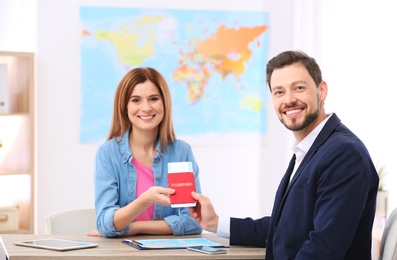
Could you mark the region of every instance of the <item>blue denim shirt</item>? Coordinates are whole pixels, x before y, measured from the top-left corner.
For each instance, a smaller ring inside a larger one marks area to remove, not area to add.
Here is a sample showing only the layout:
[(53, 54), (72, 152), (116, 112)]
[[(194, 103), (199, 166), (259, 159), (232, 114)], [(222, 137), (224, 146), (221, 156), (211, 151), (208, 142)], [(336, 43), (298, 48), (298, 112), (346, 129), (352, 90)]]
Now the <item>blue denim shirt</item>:
[[(116, 231), (113, 222), (114, 213), (118, 209), (125, 206), (136, 199), (136, 186), (137, 176), (135, 167), (131, 163), (133, 155), (129, 146), (128, 135), (128, 130), (124, 135), (121, 142), (110, 140), (100, 146), (97, 151), (95, 165), (95, 203), (97, 227), (102, 236), (107, 237), (121, 236), (129, 231), (129, 226), (120, 231)], [(156, 155), (152, 161), (152, 166), (154, 174), (154, 186), (168, 187), (167, 172), (168, 174), (168, 162), (178, 162), (191, 161), (193, 166), (197, 193), (201, 193), (201, 188), (199, 180), (199, 169), (194, 157), (192, 150), (189, 144), (181, 140), (176, 140), (173, 144), (169, 145), (167, 152), (162, 152), (159, 141), (156, 147)], [(174, 235), (183, 235), (200, 234), (202, 229), (197, 222), (192, 220), (187, 208), (172, 208), (169, 206), (155, 204), (154, 215), (154, 220), (165, 220), (172, 230)]]

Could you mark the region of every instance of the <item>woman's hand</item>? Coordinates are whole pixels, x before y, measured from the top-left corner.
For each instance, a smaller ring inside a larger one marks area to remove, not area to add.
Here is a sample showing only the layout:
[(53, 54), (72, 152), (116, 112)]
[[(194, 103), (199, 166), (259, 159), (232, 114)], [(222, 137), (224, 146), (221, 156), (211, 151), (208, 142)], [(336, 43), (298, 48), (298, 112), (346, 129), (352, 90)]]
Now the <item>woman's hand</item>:
[[(167, 206), (171, 206), (169, 195), (174, 193), (175, 191), (174, 189), (161, 187), (162, 186), (152, 186), (138, 197), (137, 199), (131, 202), (127, 205), (115, 211), (113, 221), (114, 226), (117, 231), (121, 231), (122, 230), (129, 225), (143, 212), (150, 206), (153, 204), (159, 204)], [(140, 232), (133, 229), (131, 232), (133, 233)]]
[(102, 237), (102, 236), (99, 232), (98, 230), (95, 230), (91, 231), (86, 234), (87, 236)]
[(140, 195), (140, 199), (142, 199), (146, 201), (148, 205), (154, 204), (159, 204), (167, 206), (171, 206), (169, 195), (174, 193), (175, 191), (174, 189), (170, 188), (166, 188), (158, 186), (152, 186), (146, 191)]

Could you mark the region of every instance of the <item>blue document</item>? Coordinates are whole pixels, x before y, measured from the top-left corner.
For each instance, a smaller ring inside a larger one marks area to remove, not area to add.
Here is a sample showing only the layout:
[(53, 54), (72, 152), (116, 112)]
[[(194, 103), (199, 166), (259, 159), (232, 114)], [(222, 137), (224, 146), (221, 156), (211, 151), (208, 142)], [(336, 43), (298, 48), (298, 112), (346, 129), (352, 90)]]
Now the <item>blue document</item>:
[(123, 239), (122, 243), (140, 250), (149, 249), (185, 249), (192, 246), (200, 246), (223, 247), (228, 247), (205, 238), (187, 238), (185, 239), (147, 239), (135, 240)]

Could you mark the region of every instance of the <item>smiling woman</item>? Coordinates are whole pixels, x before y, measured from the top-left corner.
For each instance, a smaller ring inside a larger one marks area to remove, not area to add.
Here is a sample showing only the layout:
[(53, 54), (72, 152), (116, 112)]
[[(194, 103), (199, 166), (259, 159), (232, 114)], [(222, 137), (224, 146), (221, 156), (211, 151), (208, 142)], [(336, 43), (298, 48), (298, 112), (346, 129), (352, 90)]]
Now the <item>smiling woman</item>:
[(106, 143), (100, 146), (97, 151), (95, 167), (95, 185), (97, 229), (89, 233), (88, 235), (110, 237), (141, 234), (167, 234), (180, 235), (199, 234), (202, 230), (196, 221), (192, 220), (187, 208), (172, 208), (169, 196), (176, 191), (168, 187), (167, 175), (169, 162), (192, 162), (196, 190), (200, 193), (199, 170), (190, 145), (183, 141), (175, 138), (172, 117), (172, 107), (170, 91), (164, 78), (156, 69), (148, 68), (136, 68), (128, 72), (122, 79), (116, 89), (112, 122)]

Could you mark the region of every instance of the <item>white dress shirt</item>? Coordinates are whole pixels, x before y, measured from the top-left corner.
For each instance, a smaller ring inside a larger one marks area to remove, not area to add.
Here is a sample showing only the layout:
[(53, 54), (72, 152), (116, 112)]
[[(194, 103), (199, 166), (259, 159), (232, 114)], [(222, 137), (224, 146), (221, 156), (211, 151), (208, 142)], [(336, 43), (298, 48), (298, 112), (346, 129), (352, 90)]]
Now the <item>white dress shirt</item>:
[[(292, 179), (297, 169), (317, 137), (320, 132), (332, 114), (328, 114), (326, 119), (324, 120), (311, 132), (299, 143), (295, 143), (292, 147), (292, 151), (294, 152), (296, 157), (294, 169), (291, 175), (290, 180)], [(229, 239), (230, 237), (230, 218), (219, 217), (218, 227), (216, 234), (221, 237)]]

